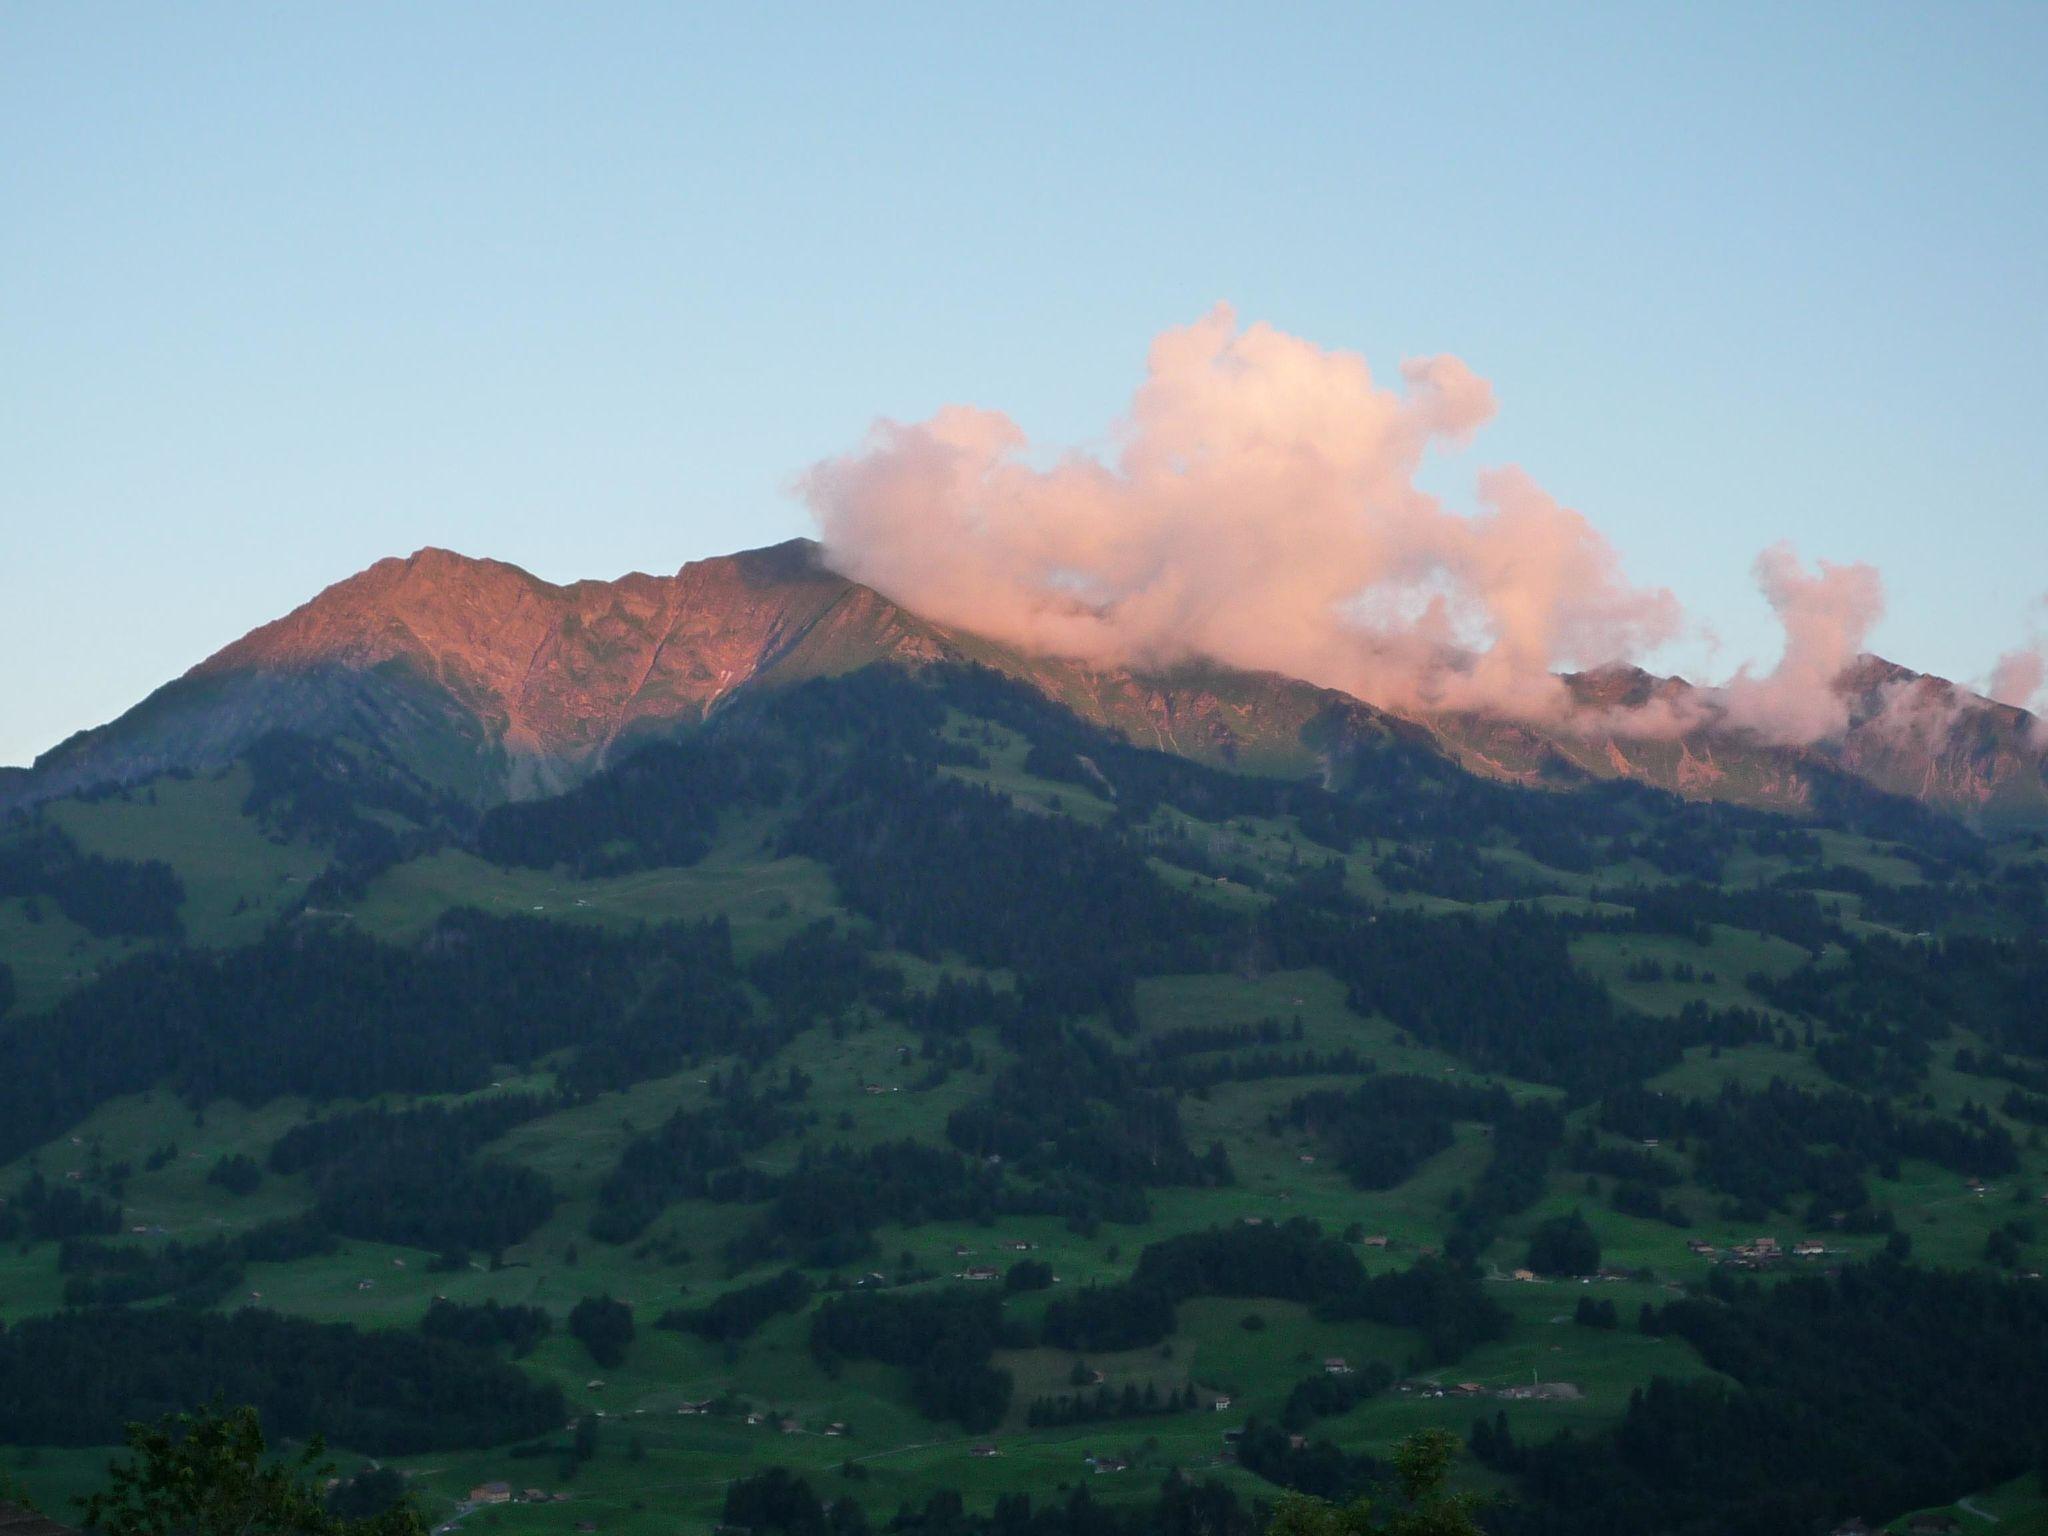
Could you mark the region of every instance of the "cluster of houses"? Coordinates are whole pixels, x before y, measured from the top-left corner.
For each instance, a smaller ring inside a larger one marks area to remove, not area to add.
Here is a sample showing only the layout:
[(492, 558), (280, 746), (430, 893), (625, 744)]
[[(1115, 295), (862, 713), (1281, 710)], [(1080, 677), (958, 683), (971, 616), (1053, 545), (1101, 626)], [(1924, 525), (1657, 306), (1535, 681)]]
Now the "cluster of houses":
[[(955, 1279), (973, 1282), (985, 1282), (1003, 1279), (1003, 1272), (997, 1267), (985, 1265), (975, 1265), (954, 1273)], [(1035, 1245), (1025, 1240), (1010, 1240), (998, 1245), (1004, 1250), (1021, 1253), (1032, 1251)], [(955, 1258), (964, 1258), (972, 1255), (976, 1250), (957, 1244), (953, 1251)]]
[[(784, 1434), (802, 1433), (803, 1425), (794, 1417), (778, 1416), (756, 1410), (744, 1413), (744, 1422), (751, 1426), (769, 1426)], [(710, 1415), (717, 1411), (717, 1399), (685, 1400), (674, 1411), (680, 1416)], [(849, 1425), (843, 1421), (833, 1421), (823, 1429), (822, 1434), (828, 1437), (843, 1437), (850, 1434)]]
[[(1222, 1435), (1223, 1448), (1220, 1459), (1224, 1464), (1234, 1464), (1237, 1460), (1236, 1446), (1243, 1440), (1245, 1430), (1241, 1427), (1225, 1430)], [(1305, 1449), (1308, 1443), (1305, 1434), (1293, 1433), (1287, 1437), (1290, 1449), (1299, 1451)]]
[(1583, 1390), (1573, 1383), (1558, 1381), (1544, 1382), (1537, 1381), (1526, 1384), (1517, 1384), (1502, 1388), (1494, 1395), (1503, 1400), (1514, 1401), (1574, 1401), (1583, 1397)]
[[(1595, 1282), (1617, 1282), (1643, 1279), (1641, 1274), (1604, 1266), (1591, 1275), (1577, 1277), (1583, 1285)], [(1510, 1272), (1509, 1279), (1517, 1283), (1538, 1283), (1543, 1277), (1527, 1267), (1518, 1267)]]
[(472, 1505), (480, 1506), (519, 1502), (536, 1504), (567, 1501), (570, 1495), (558, 1492), (552, 1493), (534, 1487), (516, 1491), (508, 1481), (496, 1480), (480, 1484), (470, 1490), (467, 1501)]
[(1735, 1267), (1749, 1269), (1765, 1268), (1784, 1262), (1787, 1258), (1812, 1259), (1825, 1256), (1828, 1250), (1824, 1242), (1818, 1239), (1805, 1239), (1794, 1242), (1788, 1252), (1774, 1236), (1756, 1236), (1748, 1242), (1731, 1245), (1724, 1253), (1714, 1245), (1699, 1239), (1689, 1239), (1687, 1245), (1691, 1254)]
[(1470, 1381), (1448, 1384), (1421, 1379), (1398, 1382), (1396, 1389), (1399, 1393), (1431, 1399), (1471, 1399), (1493, 1397), (1509, 1401), (1575, 1401), (1583, 1396), (1582, 1389), (1573, 1383), (1557, 1381), (1547, 1382), (1534, 1381), (1495, 1389)]
[[(759, 1411), (750, 1411), (745, 1416), (745, 1423), (751, 1426), (769, 1426), (783, 1434), (797, 1434), (803, 1431), (802, 1422), (793, 1417), (775, 1417)], [(822, 1433), (826, 1437), (844, 1437), (851, 1433), (849, 1427), (844, 1421), (833, 1421), (826, 1426)], [(695, 1411), (704, 1412), (709, 1410), (708, 1405), (698, 1407)]]

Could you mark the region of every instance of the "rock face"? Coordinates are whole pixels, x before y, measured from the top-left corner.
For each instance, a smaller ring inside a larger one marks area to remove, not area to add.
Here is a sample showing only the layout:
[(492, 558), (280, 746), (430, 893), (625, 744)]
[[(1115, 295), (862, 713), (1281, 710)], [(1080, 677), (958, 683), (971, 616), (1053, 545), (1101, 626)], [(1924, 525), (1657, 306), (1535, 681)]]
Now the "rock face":
[[(811, 542), (802, 540), (687, 565), (675, 574), (551, 585), (511, 565), (431, 549), (376, 564), (217, 653), (110, 724), (75, 736), (44, 755), (30, 772), (0, 776), (0, 805), (23, 804), (103, 783), (135, 781), (168, 769), (215, 770), (272, 729), (353, 740), (386, 750), (428, 780), (480, 802), (552, 793), (594, 770), (636, 737), (696, 725), (742, 692), (890, 661), (912, 666), (957, 659), (993, 666), (1142, 744), (1256, 772), (1324, 776), (1361, 745), (1394, 745), (1445, 756), (1484, 776), (1559, 786), (1600, 778), (1632, 778), (1693, 795), (1798, 812), (1829, 784), (1850, 780), (1989, 824), (2048, 825), (2048, 733), (2031, 716), (1868, 656), (1840, 680), (1852, 724), (1842, 741), (1812, 748), (1775, 747), (1724, 725), (1711, 693), (1624, 666), (1565, 679), (1581, 709), (1563, 726), (1464, 715), (1405, 720), (1348, 696), (1292, 679), (1197, 662), (1147, 674), (1024, 655), (975, 635), (937, 626), (825, 568)], [(1680, 734), (1648, 728), (1677, 709), (1699, 722)]]
[(1868, 654), (1838, 679), (1837, 688), (1849, 702), (1851, 727), (1835, 756), (1856, 777), (1881, 789), (1969, 815), (1983, 821), (2039, 826), (2048, 823), (2048, 725), (2024, 710), (1989, 701), (1946, 680), (1914, 672)]
[[(1629, 666), (1564, 678), (1581, 711), (1565, 724), (1544, 726), (1473, 716), (1437, 716), (1431, 722), (1440, 739), (1472, 770), (1530, 782), (1571, 776), (1636, 778), (1696, 798), (1722, 799), (1796, 814), (1811, 807), (1830, 784), (1852, 784), (1919, 802), (1988, 828), (2048, 826), (2048, 726), (2025, 711), (1992, 702), (1953, 684), (1865, 654), (1841, 674), (1834, 687), (1847, 706), (1848, 728), (1840, 738), (1799, 747), (1776, 745), (1728, 724), (1716, 694), (1674, 678), (1660, 678)], [(1675, 717), (1698, 722), (1678, 734), (1651, 725)]]
[(674, 574), (555, 586), (510, 565), (431, 549), (378, 563), (225, 648), (105, 727), (77, 735), (37, 760), (31, 780), (37, 797), (179, 767), (204, 771), (225, 764), (263, 732), (280, 728), (369, 741), (389, 749), (430, 779), (484, 800), (549, 792), (581, 777), (636, 732), (699, 722), (726, 697), (765, 675), (796, 679), (884, 660), (929, 661), (949, 653), (936, 631), (868, 590), (822, 570), (808, 542), (689, 564)]

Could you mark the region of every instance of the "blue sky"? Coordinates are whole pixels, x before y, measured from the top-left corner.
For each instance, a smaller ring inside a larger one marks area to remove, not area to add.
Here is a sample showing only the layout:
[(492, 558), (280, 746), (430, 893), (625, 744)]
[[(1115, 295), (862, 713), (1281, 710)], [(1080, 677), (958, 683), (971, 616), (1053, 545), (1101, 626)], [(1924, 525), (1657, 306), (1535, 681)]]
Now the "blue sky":
[(1760, 547), (1790, 537), (1806, 556), (1877, 563), (1891, 595), (1874, 647), (1916, 666), (1969, 678), (2027, 635), (2029, 605), (2048, 590), (2048, 90), (2048, 6), (1219, 7), (37, 6), (0, 7), (0, 753), (25, 760), (372, 559), (433, 543), (511, 560), (554, 580), (653, 569), (810, 530), (790, 483), (810, 462), (855, 446), (873, 417), (920, 418), (950, 400), (1004, 408), (1042, 442), (1099, 444), (1138, 380), (1149, 338), (1221, 301), (1323, 345), (1359, 350), (1387, 378), (1406, 355), (1455, 352), (1495, 386), (1501, 411), (1467, 458), (1431, 470), (1431, 484), (1461, 500), (1476, 465), (1517, 462), (1619, 544), (1634, 581), (1670, 586), (1722, 640), (1663, 658), (1699, 675), (1774, 656), (1777, 633), (1748, 573)]

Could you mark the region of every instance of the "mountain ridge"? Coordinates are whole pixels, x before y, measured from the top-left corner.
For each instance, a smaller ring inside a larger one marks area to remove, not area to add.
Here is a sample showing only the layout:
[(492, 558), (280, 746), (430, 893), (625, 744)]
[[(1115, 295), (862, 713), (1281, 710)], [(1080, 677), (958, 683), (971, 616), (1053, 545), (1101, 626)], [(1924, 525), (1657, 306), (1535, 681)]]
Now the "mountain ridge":
[[(1438, 753), (1481, 776), (1547, 786), (1626, 777), (1687, 795), (1802, 813), (1835, 775), (1981, 823), (2048, 825), (2048, 735), (2029, 714), (1874, 656), (1861, 657), (1838, 680), (1851, 723), (1839, 742), (1779, 747), (1726, 724), (1712, 690), (1624, 665), (1562, 676), (1581, 712), (1553, 724), (1474, 714), (1402, 715), (1307, 681), (1197, 659), (1146, 671), (1041, 657), (932, 621), (829, 569), (814, 541), (796, 540), (686, 564), (674, 573), (554, 584), (508, 563), (432, 547), (378, 561), (214, 653), (106, 725), (78, 733), (0, 781), (0, 804), (17, 806), (170, 770), (216, 770), (269, 730), (368, 738), (390, 747), (428, 779), (480, 803), (550, 794), (571, 786), (641, 738), (698, 726), (736, 693), (884, 663), (972, 662), (992, 667), (1142, 744), (1234, 768), (1331, 781), (1351, 751), (1394, 743)], [(1651, 705), (1684, 707), (1698, 722), (1682, 731), (1626, 728)]]

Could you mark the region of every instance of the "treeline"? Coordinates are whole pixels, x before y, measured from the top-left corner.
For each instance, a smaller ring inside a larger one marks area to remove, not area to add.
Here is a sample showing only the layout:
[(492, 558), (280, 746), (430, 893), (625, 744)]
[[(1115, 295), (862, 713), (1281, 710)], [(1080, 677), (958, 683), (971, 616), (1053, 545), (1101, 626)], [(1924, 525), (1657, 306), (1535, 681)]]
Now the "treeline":
[(1473, 843), (1433, 840), (1422, 844), (1399, 846), (1373, 864), (1374, 876), (1385, 889), (1396, 894), (1429, 895), (1467, 904), (1520, 900), (1558, 890), (1557, 882), (1538, 880), (1498, 860), (1488, 858)]
[(1864, 1176), (1872, 1170), (1895, 1177), (1901, 1158), (1921, 1158), (1963, 1175), (1993, 1177), (2016, 1169), (2019, 1155), (2010, 1134), (1978, 1112), (1979, 1121), (1901, 1114), (1888, 1104), (1845, 1089), (1813, 1090), (1775, 1080), (1760, 1090), (1729, 1083), (1712, 1099), (1691, 1098), (1634, 1088), (1610, 1093), (1599, 1109), (1600, 1126), (1629, 1139), (1675, 1143), (1691, 1157), (1697, 1177), (1709, 1187), (1732, 1198), (1740, 1215), (1760, 1219), (1767, 1211), (1787, 1208), (1798, 1196), (1809, 1196), (1818, 1213), (1856, 1213), (1869, 1205)]
[(1575, 1171), (1604, 1174), (1627, 1183), (1667, 1189), (1682, 1182), (1685, 1170), (1668, 1158), (1640, 1146), (1601, 1143), (1590, 1128), (1583, 1128), (1566, 1142), (1565, 1166)]
[(121, 1207), (70, 1182), (51, 1182), (38, 1170), (33, 1170), (0, 1206), (0, 1241), (48, 1241), (111, 1234), (121, 1230)]
[(623, 1364), (636, 1332), (636, 1325), (630, 1304), (606, 1295), (584, 1297), (572, 1308), (567, 1320), (568, 1331), (581, 1343), (593, 1361), (603, 1368), (614, 1369)]
[(250, 1308), (229, 1315), (170, 1307), (77, 1310), (25, 1320), (0, 1331), (0, 1440), (23, 1445), (96, 1446), (119, 1441), (124, 1424), (198, 1407), (216, 1399), (255, 1405), (271, 1433), (300, 1439), (319, 1433), (366, 1455), (400, 1455), (492, 1445), (544, 1432), (562, 1423), (566, 1409), (560, 1392), (473, 1348), (405, 1332), (363, 1331), (342, 1323), (316, 1323)]
[(296, 732), (275, 731), (258, 738), (241, 756), (252, 780), (241, 809), (277, 837), (312, 842), (333, 850), (333, 862), (307, 888), (304, 905), (315, 906), (360, 898), (371, 878), (400, 861), (421, 855), (463, 833), (475, 815), (459, 798), (432, 786), (387, 751), (360, 740), (319, 740)]
[(47, 1018), (0, 1021), (0, 1158), (18, 1155), (67, 1127), (110, 1098), (165, 1082), (194, 1103), (225, 1096), (253, 1105), (287, 1093), (315, 1099), (472, 1090), (489, 1083), (493, 1067), (575, 1047), (560, 1076), (569, 1092), (593, 1091), (676, 1070), (695, 1051), (721, 1048), (742, 1035), (749, 1014), (723, 922), (666, 926), (617, 935), (578, 925), (453, 910), (412, 947), (387, 945), (352, 932), (296, 925), (239, 949), (163, 951), (130, 959), (61, 1001)]
[(1760, 978), (1751, 986), (1778, 1006), (1852, 1036), (1877, 1028), (1896, 1030), (1924, 1041), (1943, 1040), (1958, 1028), (1975, 1034), (1997, 1052), (2007, 1051), (2037, 1059), (2048, 1058), (2048, 1012), (2036, 1004), (2048, 989), (2048, 941), (2041, 937), (2007, 939), (1951, 934), (1936, 940), (1902, 940), (1880, 935), (1853, 941), (1839, 958), (1805, 966), (1779, 979)]
[[(791, 1172), (764, 1184), (772, 1194), (765, 1212), (728, 1248), (729, 1261), (741, 1267), (768, 1260), (781, 1260), (827, 1269), (861, 1259), (873, 1249), (873, 1228), (886, 1223), (912, 1227), (935, 1221), (975, 1222), (1006, 1214), (1047, 1214), (1050, 1203), (1035, 1191), (1006, 1179), (1000, 1170), (929, 1143), (902, 1139), (861, 1148), (804, 1146)], [(733, 1198), (754, 1199), (759, 1189), (734, 1185)]]
[(579, 878), (595, 878), (647, 867), (692, 865), (708, 852), (721, 812), (737, 806), (778, 804), (791, 789), (791, 774), (774, 753), (744, 751), (740, 743), (699, 735), (678, 741), (646, 743), (617, 764), (564, 793), (541, 800), (507, 803), (487, 812), (476, 831), (476, 851), (494, 863), (544, 868), (560, 866)]
[(1338, 890), (1303, 889), (1277, 900), (1263, 917), (1265, 933), (1280, 966), (1321, 966), (1346, 983), (1348, 1004), (1358, 1013), (1380, 1013), (1422, 1041), (1458, 1056), (1478, 1069), (1565, 1087), (1576, 1097), (1591, 1097), (1611, 1086), (1636, 1082), (1676, 1063), (1687, 1040), (1679, 1023), (1622, 1010), (1602, 987), (1573, 964), (1568, 946), (1572, 925), (1539, 912), (1511, 907), (1494, 917), (1434, 916), (1370, 907)]
[(733, 1343), (752, 1336), (773, 1316), (803, 1310), (816, 1289), (804, 1274), (792, 1268), (770, 1278), (725, 1292), (702, 1307), (666, 1309), (657, 1320), (656, 1328), (686, 1332), (717, 1342)]
[(1346, 1503), (1381, 1490), (1388, 1483), (1390, 1468), (1370, 1454), (1348, 1452), (1327, 1439), (1311, 1440), (1276, 1423), (1250, 1418), (1237, 1442), (1237, 1461), (1244, 1469), (1278, 1486), (1336, 1503)]
[(1677, 1301), (1645, 1314), (1647, 1331), (1686, 1340), (1723, 1379), (1656, 1380), (1633, 1393), (1622, 1423), (1612, 1431), (1526, 1444), (1512, 1436), (1504, 1417), (1478, 1424), (1472, 1446), (1482, 1461), (1519, 1478), (1518, 1495), (1488, 1515), (1489, 1527), (1505, 1536), (1626, 1536), (1645, 1530), (1681, 1530), (1699, 1536), (1808, 1536), (1856, 1514), (1879, 1525), (1902, 1513), (1997, 1484), (2037, 1465), (2048, 1411), (2048, 1295), (2039, 1284), (1878, 1261), (1829, 1277), (1738, 1283), (1717, 1271), (1709, 1297)]
[(64, 830), (50, 822), (36, 818), (0, 833), (0, 899), (20, 898), (32, 906), (45, 899), (71, 921), (99, 937), (172, 939), (183, 932), (179, 911), (185, 891), (173, 868), (159, 860), (132, 861), (85, 853)]
[(839, 1359), (869, 1359), (909, 1369), (912, 1401), (930, 1419), (955, 1419), (971, 1432), (985, 1431), (1001, 1421), (1009, 1406), (1014, 1386), (1011, 1374), (990, 1364), (991, 1353), (1006, 1338), (999, 1294), (956, 1287), (904, 1294), (856, 1292), (828, 1299), (812, 1316), (810, 1351), (830, 1370)]
[(2028, 1062), (1994, 1052), (1977, 1052), (1968, 1047), (1958, 1049), (1954, 1061), (1955, 1069), (1965, 1073), (2002, 1079), (2022, 1089), (2039, 1094), (2048, 1094), (2048, 1061)]
[(1148, 1074), (1148, 1083), (1179, 1093), (1197, 1092), (1226, 1083), (1261, 1081), (1284, 1077), (1352, 1076), (1374, 1072), (1375, 1062), (1348, 1045), (1331, 1051), (1302, 1050), (1284, 1051), (1265, 1049), (1198, 1060), (1177, 1059), (1156, 1063)]
[(1158, 1060), (1170, 1060), (1192, 1055), (1259, 1046), (1276, 1046), (1285, 1043), (1300, 1043), (1305, 1033), (1298, 1017), (1286, 1028), (1277, 1019), (1268, 1017), (1252, 1023), (1179, 1026), (1151, 1036), (1144, 1044), (1144, 1054)]
[(57, 1266), (66, 1277), (64, 1299), (67, 1306), (117, 1305), (165, 1299), (182, 1306), (203, 1307), (219, 1304), (240, 1281), (250, 1263), (283, 1263), (332, 1250), (334, 1238), (314, 1220), (300, 1217), (266, 1222), (234, 1236), (224, 1235), (190, 1243), (174, 1239), (110, 1242), (75, 1237), (62, 1243)]
[[(1229, 1182), (1229, 1166), (1218, 1147), (1199, 1160), (1186, 1152), (1148, 1167), (1127, 1160), (1131, 1146), (1168, 1146), (1179, 1130), (1178, 1119), (1142, 1116), (1120, 1124), (1109, 1106), (1090, 1100), (1086, 1121), (1048, 1151), (1036, 1147), (1013, 1163), (998, 1155), (976, 1156), (906, 1138), (860, 1147), (805, 1144), (790, 1171), (777, 1177), (740, 1169), (706, 1181), (705, 1195), (713, 1200), (768, 1201), (764, 1212), (727, 1246), (726, 1259), (736, 1270), (774, 1261), (825, 1269), (859, 1260), (874, 1250), (873, 1229), (883, 1225), (914, 1227), (933, 1222), (984, 1224), (1005, 1216), (1057, 1216), (1084, 1232), (1102, 1220), (1140, 1221), (1149, 1213), (1141, 1187), (1146, 1183)], [(1149, 1098), (1146, 1105), (1172, 1111), (1170, 1102)], [(1057, 1110), (1049, 1100), (1037, 1108)]]
[(864, 753), (978, 765), (979, 755), (941, 741), (945, 710), (935, 694), (894, 669), (876, 666), (839, 678), (815, 680), (763, 696), (742, 696), (704, 731), (676, 741), (647, 741), (566, 794), (496, 808), (482, 820), (475, 840), (480, 853), (494, 861), (542, 867), (561, 865), (581, 874), (613, 874), (638, 869), (692, 863), (703, 856), (721, 813), (734, 808), (782, 803), (825, 791), (848, 762)]
[(2000, 890), (2000, 885), (1949, 878), (1928, 879), (1907, 885), (1879, 879), (1862, 868), (1821, 862), (1782, 874), (1771, 884), (1786, 889), (1838, 892), (1856, 895), (1861, 916), (1909, 932), (1931, 931), (1954, 923), (1960, 916), (1999, 905), (1985, 896)]
[(1160, 1343), (1175, 1330), (1178, 1303), (1197, 1297), (1268, 1298), (1303, 1302), (1328, 1321), (1374, 1321), (1415, 1331), (1424, 1341), (1419, 1361), (1437, 1365), (1459, 1358), (1476, 1345), (1504, 1335), (1509, 1316), (1484, 1294), (1471, 1268), (1427, 1257), (1407, 1270), (1369, 1277), (1354, 1251), (1305, 1218), (1276, 1225), (1239, 1225), (1183, 1235), (1146, 1246), (1129, 1281), (1089, 1286), (1050, 1302), (1043, 1321), (1043, 1342), (1079, 1352), (1118, 1351)]
[(1305, 1132), (1332, 1149), (1335, 1160), (1359, 1189), (1390, 1189), (1412, 1176), (1426, 1160), (1452, 1145), (1456, 1120), (1498, 1123), (1511, 1118), (1515, 1105), (1505, 1089), (1452, 1084), (1411, 1075), (1380, 1074), (1349, 1090), (1325, 1089), (1297, 1096), (1275, 1120), (1274, 1128)]
[[(757, 957), (747, 968), (748, 979), (764, 994), (777, 1016), (792, 1030), (842, 1018), (862, 1003), (877, 1012), (927, 1014), (933, 1010), (933, 996), (908, 994), (901, 970), (876, 958), (870, 942), (842, 930), (838, 924), (826, 918), (804, 928), (776, 948)], [(939, 992), (949, 992), (963, 985), (948, 977), (939, 982)], [(976, 982), (980, 997), (991, 1006), (986, 983)], [(923, 1032), (934, 1026), (921, 1018), (912, 1024)], [(972, 1022), (989, 1022), (983, 1016)]]
[(1556, 1103), (1534, 1100), (1517, 1104), (1495, 1122), (1489, 1158), (1472, 1185), (1458, 1196), (1446, 1252), (1461, 1263), (1475, 1263), (1509, 1218), (1526, 1210), (1543, 1196), (1550, 1165), (1565, 1136), (1565, 1119)]
[(2048, 1127), (2048, 1096), (2026, 1092), (2017, 1088), (2010, 1089), (2000, 1104), (2001, 1111), (2011, 1117), (2035, 1126)]
[(1689, 938), (1704, 948), (1712, 943), (1712, 926), (1718, 924), (1780, 937), (1814, 954), (1847, 938), (1838, 910), (1825, 907), (1812, 892), (1775, 886), (1734, 888), (1695, 880), (1657, 886), (1637, 886), (1603, 893), (1604, 899), (1626, 903), (1632, 911), (1628, 917), (1604, 917), (1600, 924), (1610, 930), (1668, 934)]
[(480, 1304), (461, 1304), (437, 1297), (430, 1305), (419, 1327), (423, 1335), (481, 1349), (508, 1347), (513, 1359), (528, 1355), (552, 1330), (552, 1320), (545, 1310), (527, 1305), (502, 1304), (491, 1298)]
[(878, 924), (886, 944), (922, 955), (958, 954), (976, 965), (1013, 970), (1031, 994), (1067, 1013), (1127, 1009), (1132, 978), (1152, 971), (1206, 968), (1205, 938), (1224, 926), (1216, 910), (1166, 885), (1137, 851), (1110, 832), (1073, 819), (1022, 812), (1004, 794), (941, 775), (936, 764), (876, 755), (851, 761), (831, 791), (796, 815), (783, 834), (782, 849), (815, 858), (829, 867), (843, 899)]
[(713, 1198), (715, 1177), (725, 1176), (717, 1194), (730, 1200), (759, 1200), (768, 1194), (771, 1182), (741, 1169), (743, 1157), (796, 1130), (804, 1121), (794, 1106), (808, 1090), (808, 1080), (793, 1073), (780, 1084), (758, 1091), (750, 1074), (737, 1071), (712, 1079), (713, 1102), (704, 1109), (677, 1109), (655, 1131), (633, 1135), (599, 1188), (589, 1230), (600, 1242), (623, 1243), (640, 1235), (670, 1204), (683, 1198)]
[(560, 1097), (503, 1093), (452, 1106), (430, 1104), (400, 1111), (375, 1107), (298, 1125), (272, 1145), (268, 1166), (279, 1174), (306, 1174), (313, 1185), (316, 1221), (332, 1232), (361, 1239), (420, 1247), (451, 1256), (477, 1250), (494, 1253), (526, 1237), (553, 1213), (557, 1196), (549, 1179), (529, 1166), (475, 1156), (480, 1148), (515, 1126), (564, 1106)]
[(1161, 1394), (1156, 1384), (1148, 1381), (1142, 1390), (1134, 1383), (1128, 1383), (1119, 1391), (1103, 1385), (1092, 1394), (1080, 1393), (1042, 1396), (1033, 1400), (1027, 1409), (1026, 1423), (1033, 1428), (1058, 1427), (1194, 1411), (1202, 1405), (1200, 1397), (1192, 1383)]
[(987, 1092), (950, 1115), (945, 1132), (952, 1144), (979, 1158), (997, 1158), (1019, 1171), (1045, 1179), (1091, 1182), (1105, 1219), (1142, 1220), (1117, 1194), (1150, 1186), (1224, 1186), (1235, 1180), (1227, 1155), (1217, 1143), (1198, 1156), (1187, 1143), (1175, 1096), (1148, 1088), (1142, 1067), (1091, 1031), (1027, 1019), (1005, 1037), (1018, 1058), (995, 1075)]
[(1339, 1416), (1384, 1391), (1393, 1384), (1394, 1372), (1384, 1362), (1367, 1360), (1355, 1363), (1344, 1373), (1322, 1371), (1298, 1381), (1290, 1391), (1281, 1411), (1279, 1422), (1284, 1429), (1297, 1433), (1305, 1429), (1317, 1418)]

